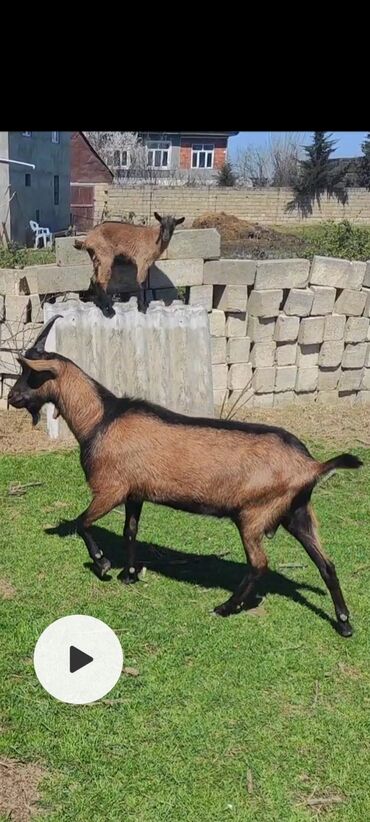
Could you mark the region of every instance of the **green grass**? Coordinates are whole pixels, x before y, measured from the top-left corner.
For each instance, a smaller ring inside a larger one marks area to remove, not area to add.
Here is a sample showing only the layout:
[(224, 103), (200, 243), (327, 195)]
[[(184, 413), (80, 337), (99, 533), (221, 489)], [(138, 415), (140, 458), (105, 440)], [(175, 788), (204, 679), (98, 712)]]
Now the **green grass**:
[[(370, 559), (369, 555), (370, 465), (366, 451), (354, 450), (368, 462), (362, 472), (341, 472), (319, 487), (313, 495), (324, 545), (334, 561), (352, 615), (355, 634), (349, 641), (339, 637), (326, 617), (333, 616), (332, 604), (317, 571), (301, 548), (280, 529), (273, 542), (267, 542), (271, 571), (266, 582), (267, 594), (259, 613), (243, 613), (225, 620), (211, 616), (210, 610), (226, 598), (243, 571), (243, 551), (236, 530), (227, 522), (191, 516), (150, 505), (144, 506), (139, 538), (169, 549), (161, 558), (142, 545), (139, 552), (151, 560), (144, 582), (127, 588), (117, 581), (118, 566), (113, 570), (111, 582), (102, 583), (85, 567), (88, 557), (82, 541), (74, 535), (63, 538), (46, 534), (43, 529), (78, 514), (90, 499), (75, 452), (23, 457), (4, 457), (0, 463), (1, 523), (1, 576), (16, 588), (16, 596), (1, 603), (1, 727), (0, 756), (43, 763), (49, 773), (42, 785), (42, 811), (34, 817), (43, 822), (122, 822), (125, 818), (139, 822), (219, 822), (226, 819), (248, 822), (313, 819), (304, 801), (310, 796), (339, 795), (343, 801), (329, 808), (327, 819), (354, 822), (370, 818), (370, 771), (369, 742), (370, 674), (369, 663)], [(126, 664), (140, 669), (139, 678), (122, 677), (109, 696), (114, 702), (75, 707), (61, 704), (41, 690), (32, 667), (33, 648), (41, 632), (53, 620), (71, 613), (91, 614), (109, 623), (122, 641)], [(120, 557), (122, 516), (115, 511), (98, 524), (99, 539), (109, 555)], [(6, 492), (10, 482), (23, 482), (43, 481), (21, 497), (8, 497)], [(301, 563), (304, 567), (279, 569), (280, 563)], [(247, 791), (247, 774), (252, 773), (253, 791)], [(324, 449), (315, 447), (315, 455), (325, 456)]]

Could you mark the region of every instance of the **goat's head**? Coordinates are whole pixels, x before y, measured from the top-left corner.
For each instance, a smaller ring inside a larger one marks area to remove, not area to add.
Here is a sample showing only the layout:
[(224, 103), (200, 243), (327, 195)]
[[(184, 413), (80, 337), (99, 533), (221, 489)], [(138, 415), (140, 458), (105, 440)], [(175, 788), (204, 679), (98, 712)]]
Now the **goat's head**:
[(161, 217), (157, 212), (154, 212), (155, 219), (159, 221), (160, 225), (160, 229), (159, 236), (157, 242), (161, 242), (168, 245), (175, 230), (176, 226), (183, 223), (186, 217), (184, 217), (177, 219), (171, 216), (165, 216)]
[(19, 356), (18, 360), (22, 367), (22, 372), (8, 394), (8, 404), (16, 408), (25, 408), (31, 415), (34, 426), (38, 421), (41, 408), (45, 403), (53, 400), (55, 392), (53, 388), (53, 381), (57, 378), (64, 363), (63, 358), (53, 353), (45, 352), (45, 342), (51, 327), (61, 315), (57, 315), (45, 326), (31, 347), (25, 352), (25, 356)]

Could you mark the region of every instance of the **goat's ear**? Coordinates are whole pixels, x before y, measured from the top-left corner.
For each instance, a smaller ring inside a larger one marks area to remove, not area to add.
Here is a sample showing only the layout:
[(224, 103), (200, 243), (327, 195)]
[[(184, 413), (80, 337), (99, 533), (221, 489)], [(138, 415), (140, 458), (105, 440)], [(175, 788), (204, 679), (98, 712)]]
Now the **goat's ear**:
[(154, 216), (156, 220), (160, 222), (162, 221), (162, 217), (160, 216), (158, 212), (154, 212)]
[(183, 217), (175, 220), (175, 224), (178, 225), (183, 223), (185, 219), (185, 217)]
[(22, 366), (27, 367), (34, 371), (40, 372), (45, 371), (49, 372), (55, 377), (59, 374), (60, 370), (60, 364), (58, 360), (46, 360), (40, 359), (38, 360), (28, 359), (20, 355), (18, 360)]

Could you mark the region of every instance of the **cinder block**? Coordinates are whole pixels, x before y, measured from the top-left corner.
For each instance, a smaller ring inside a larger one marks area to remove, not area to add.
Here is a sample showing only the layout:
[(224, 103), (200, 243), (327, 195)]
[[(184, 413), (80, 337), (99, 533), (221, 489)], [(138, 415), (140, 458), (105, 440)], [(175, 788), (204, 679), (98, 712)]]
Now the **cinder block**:
[(6, 297), (5, 310), (6, 321), (15, 321), (25, 323), (29, 320), (29, 296), (13, 296), (9, 295)]
[(237, 364), (230, 364), (228, 371), (228, 388), (232, 390), (243, 389), (251, 383), (252, 379), (252, 367), (250, 363), (241, 363)]
[(366, 297), (365, 307), (363, 313), (364, 316), (368, 318), (370, 317), (370, 288), (363, 288), (363, 293), (365, 293)]
[(345, 342), (351, 342), (355, 343), (362, 342), (366, 341), (369, 328), (369, 319), (366, 317), (349, 317), (346, 322), (345, 333), (344, 338)]
[(338, 386), (338, 390), (341, 392), (356, 391), (360, 389), (363, 372), (361, 368), (354, 370), (342, 370), (339, 380)]
[(363, 285), (368, 288), (370, 288), (370, 259), (366, 264), (366, 270)]
[(283, 298), (283, 292), (281, 289), (271, 290), (263, 290), (257, 291), (255, 288), (250, 295), (248, 303), (248, 310), (251, 315), (262, 318), (266, 318), (277, 317), (279, 313), (279, 308)]
[(363, 371), (363, 375), (361, 385), (361, 390), (370, 391), (370, 368), (365, 368)]
[(311, 316), (322, 315), (320, 316), (331, 314), (333, 312), (336, 295), (336, 289), (329, 287), (311, 285), (311, 289), (314, 295), (311, 311)]
[(294, 342), (297, 340), (299, 331), (299, 316), (287, 316), (281, 313), (276, 320), (275, 336), (274, 337), (276, 342)]
[(324, 341), (335, 340), (342, 340), (344, 336), (345, 329), (346, 319), (345, 315), (334, 314), (325, 318), (324, 333)]
[(243, 338), (232, 338), (228, 340), (227, 345), (227, 352), (226, 359), (229, 364), (234, 363), (242, 363), (249, 362), (251, 340), (247, 337)]
[(275, 352), (276, 346), (276, 342), (272, 341), (268, 341), (264, 342), (258, 342), (253, 344), (250, 357), (253, 367), (258, 367), (262, 368), (274, 365)]
[(364, 366), (367, 353), (367, 343), (362, 343), (354, 344), (348, 343), (345, 348), (342, 360), (342, 368), (356, 369)]
[(277, 407), (293, 405), (295, 396), (294, 391), (287, 391), (283, 392), (274, 394), (274, 407)]
[(325, 390), (321, 391), (319, 390), (317, 397), (317, 403), (321, 405), (336, 405), (338, 401), (338, 390)]
[(347, 260), (336, 258), (328, 258), (320, 256), (314, 256), (311, 267), (310, 278), (310, 284), (328, 286), (340, 289), (352, 288), (359, 289), (363, 283), (358, 275), (356, 280), (356, 275), (352, 268), (351, 262)]
[(226, 390), (227, 388), (228, 368), (226, 364), (216, 364), (212, 366), (213, 390)]
[(66, 291), (75, 291), (80, 292), (88, 289), (93, 271), (92, 263), (85, 265), (73, 265), (67, 266), (45, 265), (26, 267), (21, 271), (25, 279), (27, 287), (27, 293), (49, 294), (62, 293)]
[(335, 368), (320, 368), (318, 378), (318, 386), (319, 392), (324, 391), (332, 391), (337, 388), (341, 371), (340, 366)]
[(167, 260), (179, 260), (193, 258), (201, 258), (209, 260), (218, 259), (220, 255), (220, 236), (218, 231), (214, 228), (206, 229), (182, 229), (174, 232), (167, 250)]
[(278, 343), (276, 350), (276, 361), (278, 366), (284, 366), (293, 365), (296, 363), (297, 355), (297, 351), (298, 347), (296, 343)]
[(211, 337), (211, 344), (212, 364), (218, 364), (226, 362), (226, 337)]
[(256, 393), (260, 394), (273, 392), (274, 388), (276, 371), (276, 366), (261, 368), (256, 368), (253, 375), (253, 387)]
[(366, 262), (358, 261), (352, 261), (351, 265), (352, 267), (352, 279), (351, 288), (357, 288), (357, 287), (361, 288), (363, 284), (365, 278), (367, 265)]
[(150, 268), (149, 283), (149, 288), (163, 288), (171, 286), (182, 286), (203, 285), (203, 259), (199, 259), (177, 260), (168, 260), (159, 260)]
[(316, 391), (318, 383), (318, 376), (319, 370), (318, 366), (307, 368), (298, 368), (295, 389), (297, 393), (310, 392)]
[(366, 302), (366, 294), (362, 291), (357, 291), (350, 289), (344, 289), (338, 297), (335, 303), (334, 310), (335, 314), (344, 314), (347, 316), (361, 316), (364, 310)]
[[(60, 238), (56, 237), (55, 240), (56, 265), (60, 266), (70, 266), (90, 264), (90, 258), (88, 252), (83, 249), (76, 249), (74, 245), (76, 237), (64, 237)], [(81, 236), (79, 240), (85, 239)]]
[(294, 364), (289, 366), (276, 367), (275, 391), (280, 392), (293, 391), (295, 387), (296, 380), (297, 374), (297, 368)]
[(273, 407), (274, 399), (274, 393), (267, 393), (265, 394), (255, 394), (253, 400), (253, 408), (269, 408)]
[(21, 270), (17, 269), (0, 269), (0, 294), (5, 295), (16, 296), (22, 294), (21, 285), (24, 275), (23, 276), (24, 269)]
[(274, 336), (275, 324), (275, 320), (249, 316), (247, 328), (247, 333), (252, 342), (260, 342), (270, 340), (272, 340)]
[(315, 404), (317, 400), (318, 395), (318, 391), (310, 391), (312, 392), (295, 393), (295, 405), (304, 407), (306, 406)]
[(213, 310), (208, 315), (209, 319), (210, 335), (216, 337), (224, 337), (226, 328), (225, 317), (225, 313), (220, 310)]
[(191, 286), (189, 290), (189, 305), (200, 305), (206, 308), (207, 312), (212, 310), (213, 293), (213, 287), (210, 285), (199, 285), (197, 286)]
[(309, 368), (318, 365), (319, 360), (320, 344), (305, 345), (299, 344), (297, 348), (297, 356), (296, 361), (298, 366), (304, 368)]
[(254, 285), (257, 265), (256, 260), (221, 259), (204, 263), (204, 283), (214, 285)]
[(247, 314), (229, 313), (226, 316), (226, 336), (229, 338), (240, 338), (245, 336), (247, 332)]
[(365, 367), (370, 367), (370, 343), (367, 343), (367, 350), (365, 360)]
[(356, 396), (355, 403), (356, 404), (362, 405), (366, 405), (370, 403), (370, 391), (361, 390)]
[(215, 286), (202, 286), (205, 288), (213, 288), (213, 303), (215, 308), (235, 313), (245, 313), (247, 308), (247, 301), (248, 295), (247, 286), (228, 286), (217, 285)]
[(327, 341), (322, 344), (319, 357), (319, 365), (323, 367), (330, 368), (338, 367), (341, 364), (344, 351), (344, 341)]
[(313, 293), (309, 288), (304, 290), (298, 289), (291, 289), (284, 305), (284, 313), (290, 316), (307, 317), (310, 313), (313, 302)]
[(0, 350), (0, 374), (15, 375), (20, 373), (20, 369), (15, 352)]
[(298, 339), (299, 343), (306, 345), (319, 344), (324, 340), (324, 325), (325, 321), (324, 317), (310, 317), (308, 318), (303, 318), (301, 321)]
[(255, 285), (255, 289), (297, 288), (304, 288), (308, 282), (310, 264), (308, 260), (304, 259), (285, 259), (281, 260), (266, 260), (257, 262), (257, 269)]

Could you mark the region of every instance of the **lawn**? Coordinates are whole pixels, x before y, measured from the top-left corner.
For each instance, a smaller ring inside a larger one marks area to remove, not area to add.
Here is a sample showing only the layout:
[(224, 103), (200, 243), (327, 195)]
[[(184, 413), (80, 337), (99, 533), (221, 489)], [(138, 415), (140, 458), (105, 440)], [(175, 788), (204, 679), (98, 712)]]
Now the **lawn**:
[[(40, 786), (41, 800), (34, 818), (43, 822), (120, 822), (126, 818), (138, 822), (192, 822), (310, 820), (319, 812), (332, 821), (356, 822), (370, 818), (370, 752), (369, 581), (370, 463), (366, 449), (353, 449), (367, 464), (361, 472), (340, 472), (315, 490), (314, 501), (324, 546), (334, 560), (352, 616), (355, 636), (345, 641), (332, 628), (333, 606), (318, 573), (300, 546), (280, 529), (268, 547), (271, 571), (260, 589), (262, 600), (258, 607), (225, 620), (211, 615), (212, 608), (227, 597), (243, 573), (244, 554), (235, 528), (227, 522), (192, 516), (146, 504), (140, 527), (140, 554), (148, 570), (141, 583), (126, 588), (117, 579), (121, 564), (122, 513), (115, 511), (99, 522), (95, 532), (114, 566), (110, 581), (100, 582), (89, 569), (87, 552), (80, 538), (45, 534), (44, 529), (76, 516), (90, 499), (75, 451), (3, 458), (0, 462), (1, 526), (1, 582), (8, 597), (1, 602), (1, 725), (0, 760), (38, 763), (46, 772)], [(89, 706), (70, 706), (56, 702), (39, 685), (32, 667), (33, 648), (41, 632), (53, 620), (72, 613), (89, 614), (104, 620), (117, 632), (124, 650), (126, 665), (139, 669), (139, 677), (123, 676), (106, 699)], [(20, 496), (7, 495), (10, 482), (28, 483), (43, 482)], [(316, 446), (315, 455), (328, 457), (336, 451)]]

